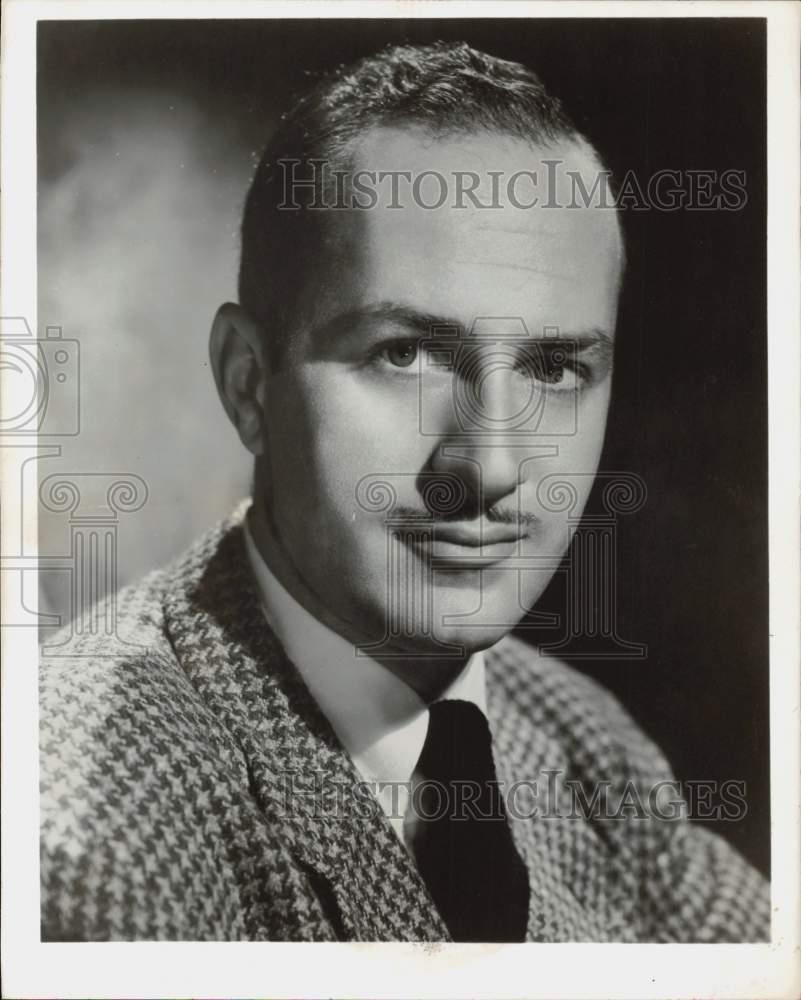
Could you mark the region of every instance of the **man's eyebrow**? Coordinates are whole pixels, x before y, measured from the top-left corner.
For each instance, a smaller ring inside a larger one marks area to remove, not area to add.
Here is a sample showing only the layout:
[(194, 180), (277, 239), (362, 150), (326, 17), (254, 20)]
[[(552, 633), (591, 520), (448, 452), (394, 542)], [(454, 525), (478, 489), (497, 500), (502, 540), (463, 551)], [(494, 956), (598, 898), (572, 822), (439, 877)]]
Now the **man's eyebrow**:
[[(390, 301), (380, 301), (338, 314), (311, 330), (311, 337), (316, 340), (328, 340), (368, 322), (382, 322), (404, 327), (421, 336), (435, 337), (438, 332), (452, 335), (456, 331), (469, 337), (473, 324), (467, 326), (457, 318), (426, 312), (404, 304)], [(566, 342), (575, 346), (578, 351), (598, 348), (606, 355), (612, 355), (613, 343), (611, 335), (598, 326), (575, 332), (563, 332), (557, 327), (545, 326), (542, 336), (530, 336), (532, 341), (551, 343)], [(514, 342), (519, 339), (521, 343), (526, 342), (524, 337), (517, 338), (499, 333), (497, 338), (490, 334), (486, 335), (486, 339)], [(494, 319), (507, 322), (515, 317), (491, 317), (483, 316), (476, 319), (483, 325), (490, 323)], [(476, 340), (484, 339), (484, 335), (479, 335)]]
[(423, 336), (432, 336), (438, 328), (451, 328), (462, 329), (463, 325), (458, 319), (434, 314), (418, 310), (410, 306), (388, 301), (374, 303), (338, 314), (311, 330), (312, 339), (329, 339), (370, 321), (389, 323), (407, 328)]
[(611, 357), (614, 349), (613, 337), (607, 332), (599, 328), (595, 327), (584, 331), (563, 334), (560, 332), (558, 336), (541, 338), (549, 342), (556, 342), (563, 340), (571, 344), (575, 344), (578, 351), (588, 350), (595, 348), (600, 350), (606, 356)]

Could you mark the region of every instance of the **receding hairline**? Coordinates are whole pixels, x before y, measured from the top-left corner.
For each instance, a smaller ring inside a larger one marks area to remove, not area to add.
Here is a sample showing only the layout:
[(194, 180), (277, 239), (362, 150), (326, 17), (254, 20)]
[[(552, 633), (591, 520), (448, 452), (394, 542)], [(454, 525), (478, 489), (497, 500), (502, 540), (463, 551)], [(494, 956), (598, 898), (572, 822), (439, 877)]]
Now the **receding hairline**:
[(343, 162), (350, 160), (372, 139), (383, 133), (388, 136), (417, 136), (430, 140), (430, 147), (451, 142), (455, 144), (483, 138), (501, 140), (511, 145), (525, 147), (535, 154), (557, 151), (561, 147), (587, 153), (594, 166), (605, 169), (600, 155), (591, 142), (578, 132), (539, 137), (523, 136), (511, 130), (482, 124), (468, 125), (463, 124), (441, 127), (424, 120), (409, 117), (395, 120), (368, 122), (360, 132), (351, 136), (334, 152), (334, 156)]

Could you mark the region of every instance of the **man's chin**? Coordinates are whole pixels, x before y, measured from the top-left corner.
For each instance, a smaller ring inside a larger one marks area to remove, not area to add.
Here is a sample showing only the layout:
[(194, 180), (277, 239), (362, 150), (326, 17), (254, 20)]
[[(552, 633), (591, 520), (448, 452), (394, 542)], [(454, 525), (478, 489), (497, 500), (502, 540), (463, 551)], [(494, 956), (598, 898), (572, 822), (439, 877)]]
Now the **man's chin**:
[(483, 587), (460, 591), (455, 588), (437, 588), (433, 601), (432, 632), (438, 642), (463, 646), (469, 654), (492, 646), (516, 626), (525, 615), (526, 609), (519, 606), (519, 589), (517, 576), (498, 574), (486, 581)]
[[(520, 606), (518, 580), (507, 574), (492, 581), (496, 585), (482, 587), (476, 574), (475, 585), (470, 587), (436, 586), (425, 602), (406, 594), (390, 608), (382, 608), (383, 625), (373, 615), (373, 636), (383, 634), (383, 640), (378, 643), (369, 643), (377, 652), (395, 650), (397, 655), (420, 656), (428, 658), (465, 658), (496, 643), (517, 625), (527, 612)], [(532, 594), (532, 604), (538, 594)]]
[(450, 661), (465, 660), (475, 653), (487, 649), (499, 641), (515, 627), (523, 616), (522, 610), (518, 618), (495, 618), (488, 616), (470, 616), (468, 620), (441, 618), (433, 623), (427, 622), (398, 631), (390, 630), (381, 642), (361, 644), (361, 650), (379, 658), (402, 658)]
[(437, 645), (442, 647), (459, 648), (466, 657), (487, 649), (494, 645), (513, 629), (517, 622), (503, 624), (495, 622), (489, 622), (485, 624), (475, 622), (468, 627), (463, 624), (443, 625), (436, 629), (434, 634)]

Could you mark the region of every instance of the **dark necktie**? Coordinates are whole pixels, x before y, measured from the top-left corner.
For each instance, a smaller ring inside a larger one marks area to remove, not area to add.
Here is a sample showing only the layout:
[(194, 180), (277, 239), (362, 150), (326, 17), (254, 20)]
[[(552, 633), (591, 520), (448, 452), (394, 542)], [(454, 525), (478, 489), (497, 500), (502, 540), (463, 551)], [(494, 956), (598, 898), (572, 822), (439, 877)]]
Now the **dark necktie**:
[(413, 803), (419, 818), (413, 846), (419, 869), (454, 940), (478, 942), (509, 942), (525, 940), (529, 901), (528, 872), (514, 845), (492, 759), (491, 735), (486, 718), (473, 703), (451, 699), (431, 705), (428, 733), (417, 769), (422, 779)]

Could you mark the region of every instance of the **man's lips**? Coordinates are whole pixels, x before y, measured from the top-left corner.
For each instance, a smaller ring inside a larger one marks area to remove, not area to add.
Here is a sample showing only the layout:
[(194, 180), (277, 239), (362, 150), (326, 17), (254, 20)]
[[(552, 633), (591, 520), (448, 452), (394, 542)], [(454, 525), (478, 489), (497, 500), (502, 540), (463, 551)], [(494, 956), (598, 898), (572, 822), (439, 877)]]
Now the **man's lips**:
[(468, 524), (453, 523), (449, 524), (434, 525), (433, 534), (435, 542), (444, 542), (469, 548), (483, 548), (500, 544), (517, 542), (526, 534), (517, 527), (504, 524)]
[(529, 535), (525, 528), (507, 524), (448, 523), (434, 525), (425, 530), (403, 529), (402, 538), (419, 553), (434, 561), (442, 568), (478, 568), (495, 564), (515, 554), (521, 541)]

